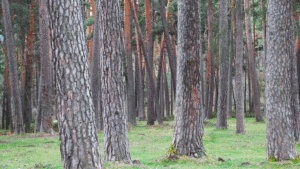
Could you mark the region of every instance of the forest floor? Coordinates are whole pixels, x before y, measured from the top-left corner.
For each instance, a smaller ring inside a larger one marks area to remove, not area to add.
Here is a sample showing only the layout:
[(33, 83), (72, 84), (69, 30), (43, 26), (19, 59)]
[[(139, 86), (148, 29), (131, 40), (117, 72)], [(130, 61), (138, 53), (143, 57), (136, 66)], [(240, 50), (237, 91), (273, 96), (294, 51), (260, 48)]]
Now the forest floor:
[[(245, 118), (247, 135), (235, 135), (235, 119), (228, 119), (228, 130), (217, 130), (215, 127), (216, 119), (208, 120), (205, 127), (205, 135), (203, 139), (203, 143), (207, 153), (205, 158), (198, 159), (187, 157), (181, 157), (174, 161), (168, 160), (166, 155), (168, 150), (171, 145), (173, 130), (173, 121), (164, 122), (164, 125), (146, 126), (146, 122), (138, 122), (138, 125), (129, 127), (129, 136), (131, 156), (133, 160), (139, 160), (142, 164), (133, 166), (124, 164), (114, 163), (105, 163), (105, 168), (150, 168), (154, 169), (159, 168), (187, 169), (210, 168), (300, 168), (300, 164), (295, 164), (291, 161), (281, 162), (266, 162), (266, 123), (256, 123), (254, 118)], [(59, 139), (57, 136), (53, 137), (35, 137), (35, 133), (18, 136), (11, 135), (5, 136), (0, 136), (0, 168), (62, 168), (59, 145)], [(99, 133), (99, 137), (101, 152), (103, 157), (103, 133)], [(300, 146), (298, 143), (296, 146), (298, 152), (300, 153)], [(226, 162), (217, 161), (220, 157)]]

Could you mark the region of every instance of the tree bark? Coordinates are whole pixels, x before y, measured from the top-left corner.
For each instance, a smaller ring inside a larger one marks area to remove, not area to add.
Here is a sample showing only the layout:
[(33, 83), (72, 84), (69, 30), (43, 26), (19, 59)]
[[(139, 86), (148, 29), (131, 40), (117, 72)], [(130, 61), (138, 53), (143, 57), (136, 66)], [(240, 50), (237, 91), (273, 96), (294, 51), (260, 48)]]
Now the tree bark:
[(207, 76), (206, 95), (206, 108), (205, 106), (206, 111), (205, 111), (207, 115), (205, 116), (209, 119), (212, 119), (213, 117), (212, 111), (213, 103), (214, 82), (214, 66), (215, 68), (214, 62), (213, 43), (213, 32), (212, 18), (213, 20), (212, 11), (212, 4), (211, 0), (208, 0), (208, 11), (207, 9), (208, 17), (208, 54), (207, 59), (208, 57), (207, 66)]
[(100, 45), (101, 45), (99, 41), (100, 39), (99, 35), (100, 37), (99, 30), (98, 32), (100, 26), (99, 23), (100, 14), (99, 13), (99, 5), (97, 2), (96, 6), (94, 18), (95, 18), (94, 27), (93, 41), (92, 56), (93, 60), (92, 65), (91, 81), (92, 87), (91, 85), (93, 100), (93, 102), (95, 110), (95, 118), (97, 129), (103, 130), (103, 118), (102, 114), (103, 114), (102, 108), (101, 91), (101, 83), (100, 78), (101, 78), (100, 61)]
[[(138, 81), (140, 81), (136, 84), (138, 84), (138, 97), (139, 99), (137, 100), (138, 108), (138, 113), (139, 121), (145, 121), (146, 119), (144, 105), (144, 76), (142, 63), (142, 59), (140, 45), (140, 40), (138, 34), (136, 34), (137, 52), (138, 58), (137, 63), (138, 61), (138, 70), (135, 71), (138, 71)], [(135, 25), (135, 32), (137, 32), (137, 28)], [(135, 5), (135, 9), (137, 9), (136, 4), (133, 5)]]
[[(218, 91), (219, 87), (219, 71), (218, 67), (216, 67), (215, 82), (216, 87), (215, 90), (215, 101), (214, 108), (214, 112), (218, 112), (218, 104), (219, 90)], [(218, 61), (218, 58), (217, 59)]]
[(106, 16), (104, 17), (99, 17), (99, 34), (100, 50), (101, 69), (102, 74), (101, 79), (103, 113), (104, 125), (104, 151), (105, 161), (122, 161), (126, 163), (132, 163), (129, 150), (129, 144), (127, 132), (125, 110), (125, 105), (123, 91), (123, 76), (122, 61), (121, 26), (121, 12), (119, 0), (113, 0), (109, 1), (103, 0), (99, 0), (99, 16)]
[(244, 89), (245, 83), (243, 69), (243, 25), (242, 4), (242, 0), (236, 0), (236, 35), (237, 33), (236, 40), (236, 50), (235, 71), (235, 76), (236, 96), (236, 133), (239, 134), (244, 134), (245, 132), (244, 111)]
[(51, 46), (53, 54), (54, 67), (56, 80), (56, 107), (59, 129), (60, 146), (62, 163), (64, 168), (103, 168), (101, 157), (96, 125), (95, 120), (94, 108), (91, 95), (90, 86), (89, 64), (85, 33), (83, 22), (81, 0), (74, 0), (72, 4), (65, 0), (49, 0), (48, 10), (50, 15), (50, 28)]
[(266, 134), (267, 138), (266, 146), (267, 152), (267, 161), (273, 156), (275, 159), (284, 160), (294, 159), (299, 156), (295, 148), (294, 131), (293, 121), (299, 118), (294, 114), (299, 112), (299, 107), (298, 90), (294, 90), (294, 86), (297, 85), (296, 64), (295, 65), (296, 58), (294, 44), (295, 39), (294, 34), (293, 15), (293, 9), (292, 0), (283, 1), (279, 0), (268, 0), (268, 34), (267, 38), (268, 44), (268, 49), (266, 61), (267, 65), (266, 70), (266, 112), (267, 120), (266, 124), (267, 130)]
[(165, 64), (164, 71), (163, 69), (164, 75), (164, 84), (165, 86), (164, 85), (165, 92), (164, 90), (165, 94), (165, 98), (166, 112), (166, 116), (169, 117), (170, 115), (170, 107), (169, 92), (168, 83), (166, 71), (166, 60), (164, 60)]
[(178, 154), (190, 156), (198, 158), (204, 156), (205, 152), (202, 140), (202, 129), (203, 122), (201, 118), (204, 112), (203, 108), (201, 83), (200, 82), (200, 71), (199, 67), (202, 62), (199, 57), (200, 51), (200, 43), (199, 39), (200, 35), (199, 29), (200, 23), (200, 15), (199, 13), (200, 1), (186, 0), (178, 0), (178, 48), (177, 77), (176, 103), (175, 112), (174, 132), (172, 142), (174, 149)]
[[(171, 42), (169, 32), (167, 21), (165, 10), (164, 0), (159, 0), (160, 7), (160, 11), (163, 27), (165, 40), (168, 54), (170, 70), (171, 70), (171, 75), (174, 87), (175, 90), (176, 88), (176, 62), (174, 54), (173, 56), (174, 52), (173, 51)], [(176, 94), (176, 89), (175, 92)], [(169, 4), (169, 1), (168, 2)]]
[(130, 13), (131, 9), (130, 8), (130, 0), (124, 0), (124, 31), (125, 37), (126, 63), (127, 81), (127, 104), (128, 122), (133, 125), (137, 125), (136, 124), (135, 106), (134, 85), (133, 68), (131, 44), (131, 30)]
[[(40, 52), (41, 58), (40, 56), (41, 70), (40, 78), (39, 97), (38, 109), (37, 112), (42, 116), (39, 119), (37, 115), (36, 126), (36, 132), (44, 132), (54, 134), (54, 131), (52, 125), (52, 117), (53, 113), (52, 104), (52, 91), (51, 72), (51, 68), (50, 53), (51, 55), (49, 40), (50, 40), (49, 33), (49, 14), (47, 8), (47, 0), (40, 0), (39, 3), (39, 10), (40, 10), (39, 14), (40, 14), (39, 18), (40, 42)], [(39, 126), (37, 125), (41, 125), (41, 127)], [(40, 124), (39, 122), (40, 119)]]
[(245, 18), (246, 28), (247, 44), (249, 56), (249, 68), (251, 83), (252, 88), (254, 105), (256, 120), (258, 122), (264, 121), (264, 119), (263, 119), (260, 107), (260, 99), (258, 85), (258, 80), (255, 67), (254, 53), (253, 48), (251, 32), (250, 27), (249, 0), (244, 0), (245, 4), (244, 9), (245, 7)]
[(219, 42), (219, 61), (220, 65), (219, 84), (219, 89), (218, 108), (217, 123), (217, 127), (218, 129), (223, 128), (227, 129), (227, 114), (228, 90), (228, 45), (227, 47), (228, 39), (228, 27), (227, 29), (228, 23), (227, 19), (228, 7), (228, 0), (220, 0), (220, 4), (219, 13), (220, 16), (219, 21), (219, 33), (220, 37)]
[(8, 0), (2, 0), (2, 5), (4, 21), (4, 27), (6, 31), (5, 32), (6, 40), (6, 44), (8, 53), (9, 63), (9, 71), (12, 87), (12, 94), (14, 103), (15, 117), (15, 134), (20, 134), (24, 133), (23, 122), (22, 108), (21, 99), (19, 88), (18, 79), (17, 68), (17, 64), (15, 58), (14, 42), (13, 37), (13, 32), (11, 23), (10, 18), (11, 18), (10, 13)]

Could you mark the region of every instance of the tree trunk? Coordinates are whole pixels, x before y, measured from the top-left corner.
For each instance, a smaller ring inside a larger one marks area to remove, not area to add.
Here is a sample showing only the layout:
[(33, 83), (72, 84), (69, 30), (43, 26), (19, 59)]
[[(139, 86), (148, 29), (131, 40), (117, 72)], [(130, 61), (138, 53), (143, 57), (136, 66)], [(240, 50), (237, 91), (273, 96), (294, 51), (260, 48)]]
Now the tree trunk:
[(202, 141), (202, 129), (203, 122), (201, 118), (204, 112), (201, 92), (202, 92), (200, 80), (200, 71), (199, 67), (202, 62), (199, 57), (200, 51), (200, 43), (199, 39), (200, 35), (199, 29), (200, 23), (200, 16), (199, 11), (200, 5), (200, 1), (186, 0), (178, 0), (178, 53), (177, 71), (178, 69), (177, 78), (177, 85), (175, 114), (174, 131), (172, 142), (174, 149), (178, 154), (190, 156), (198, 158), (206, 154), (204, 148)]
[[(228, 84), (227, 107), (227, 118), (232, 118), (232, 64), (234, 55), (233, 52), (233, 30), (235, 29), (233, 24), (233, 20), (232, 20), (230, 32), (229, 37), (229, 62), (228, 67), (229, 65), (228, 74)], [(234, 15), (234, 10), (233, 8), (231, 14)], [(234, 16), (231, 17), (234, 18)]]
[(10, 13), (8, 0), (2, 0), (2, 5), (4, 21), (4, 27), (6, 31), (5, 32), (6, 40), (6, 44), (8, 53), (9, 63), (9, 71), (12, 87), (12, 93), (11, 93), (13, 97), (15, 114), (15, 134), (20, 134), (24, 133), (23, 122), (22, 107), (18, 81), (17, 64), (15, 58), (14, 42), (13, 37), (13, 32), (11, 23), (10, 18), (11, 18)]
[(295, 148), (294, 131), (293, 120), (299, 118), (294, 114), (299, 112), (299, 107), (298, 90), (294, 90), (297, 84), (296, 65), (295, 63), (296, 59), (294, 44), (295, 40), (294, 33), (293, 16), (292, 18), (293, 9), (292, 0), (283, 1), (279, 0), (269, 0), (268, 3), (268, 45), (268, 49), (266, 61), (267, 65), (266, 70), (266, 112), (267, 120), (266, 124), (267, 130), (266, 134), (267, 138), (266, 146), (267, 152), (267, 160), (273, 157), (273, 158), (281, 160), (294, 159), (299, 156)]
[(83, 24), (81, 0), (74, 0), (72, 4), (72, 8), (68, 8), (70, 4), (68, 1), (62, 0), (49, 0), (50, 28), (51, 46), (53, 54), (54, 66), (56, 81), (56, 107), (59, 129), (60, 146), (62, 163), (64, 168), (103, 168), (95, 120), (94, 108), (90, 90), (90, 85), (89, 64), (85, 30)]
[[(152, 21), (151, 10), (151, 5), (150, 1), (152, 0), (145, 0), (146, 26), (146, 31), (147, 41), (146, 39), (147, 49), (148, 53), (147, 53), (149, 60), (149, 66), (150, 70), (149, 71), (153, 72), (153, 43), (152, 32), (151, 19)], [(147, 124), (150, 125), (154, 125), (155, 117), (154, 100), (153, 93), (150, 91), (154, 88), (153, 87), (150, 81), (151, 77), (147, 74), (146, 78), (147, 86)], [(152, 77), (153, 75), (153, 73), (152, 72)]]
[[(138, 112), (139, 121), (145, 121), (146, 119), (144, 107), (144, 75), (142, 65), (142, 59), (140, 46), (140, 42), (138, 34), (136, 34), (137, 52), (138, 57), (137, 61), (138, 63), (138, 69), (136, 71), (138, 72), (138, 76), (137, 80), (140, 82), (136, 83), (139, 85), (137, 87), (138, 91), (138, 98), (137, 102)], [(137, 28), (135, 26), (135, 32), (137, 32)], [(137, 5), (135, 4), (134, 4), (135, 6)], [(137, 9), (137, 8), (138, 7), (134, 8)]]
[(228, 90), (228, 45), (227, 47), (228, 39), (228, 27), (227, 29), (228, 24), (227, 20), (228, 6), (228, 0), (220, 0), (220, 4), (219, 13), (220, 16), (219, 21), (219, 37), (220, 35), (219, 44), (219, 61), (220, 65), (219, 84), (219, 91), (218, 106), (217, 127), (218, 129), (223, 128), (227, 129), (227, 114)]
[(212, 111), (213, 103), (214, 81), (214, 66), (215, 68), (214, 62), (213, 43), (213, 33), (212, 17), (213, 19), (212, 12), (212, 4), (211, 0), (209, 0), (208, 3), (208, 45), (208, 54), (207, 59), (208, 57), (207, 66), (207, 80), (206, 99), (206, 108), (205, 106), (206, 111), (205, 111), (207, 115), (205, 116), (209, 119), (212, 119), (213, 117)]
[(165, 92), (164, 90), (165, 94), (165, 98), (166, 112), (166, 116), (169, 117), (170, 115), (170, 107), (169, 92), (168, 83), (166, 71), (166, 60), (164, 60), (165, 64), (164, 71), (163, 69), (164, 75), (164, 82), (165, 80), (164, 84), (165, 86), (164, 85)]
[[(41, 0), (39, 1), (40, 5), (39, 7), (40, 13), (39, 19), (40, 41), (40, 56), (41, 69), (39, 93), (39, 100), (37, 113), (41, 115), (41, 119), (37, 117), (37, 122), (40, 120), (40, 122), (41, 123), (36, 123), (36, 132), (40, 132), (38, 131), (54, 134), (54, 131), (52, 125), (52, 117), (53, 113), (52, 104), (52, 90), (51, 73), (50, 48), (49, 39), (50, 41), (49, 34), (49, 28), (48, 30), (49, 24), (49, 16), (47, 8), (47, 0)], [(37, 125), (37, 124), (41, 125), (41, 127)]]
[[(27, 50), (25, 54), (26, 58), (25, 74), (26, 78), (25, 80), (24, 95), (24, 113), (23, 111), (25, 127), (25, 132), (28, 133), (30, 132), (31, 119), (32, 113), (32, 103), (31, 99), (32, 99), (31, 95), (32, 89), (32, 69), (33, 49), (33, 44), (34, 24), (34, 15), (33, 10), (31, 14), (30, 25), (30, 30), (27, 34), (26, 39)], [(32, 0), (31, 3), (31, 10), (35, 9), (34, 8), (34, 0)]]
[(237, 33), (236, 40), (236, 50), (235, 71), (235, 76), (236, 96), (236, 133), (239, 134), (244, 134), (245, 132), (244, 111), (244, 89), (245, 83), (243, 69), (243, 25), (242, 4), (242, 0), (236, 0), (236, 35)]
[[(99, 34), (100, 50), (101, 69), (102, 74), (101, 79), (103, 114), (104, 112), (104, 149), (105, 161), (122, 161), (126, 163), (132, 163), (129, 150), (129, 144), (127, 132), (125, 110), (125, 105), (123, 93), (123, 80), (122, 76), (123, 72), (122, 65), (122, 57), (121, 34), (121, 20), (120, 16), (121, 12), (119, 0), (113, 0), (109, 1), (103, 0), (99, 1), (100, 6), (99, 10), (100, 12), (99, 16), (106, 16), (104, 17), (99, 17)], [(107, 23), (111, 23), (108, 26)]]
[(219, 70), (217, 66), (216, 70), (215, 79), (215, 87), (216, 85), (215, 90), (215, 101), (214, 108), (214, 112), (218, 112), (218, 104), (219, 90), (218, 91), (219, 87)]
[[(158, 100), (158, 98), (156, 94), (155, 85), (153, 71), (153, 61), (152, 59), (152, 63), (150, 59), (154, 56), (149, 56), (149, 53), (147, 52), (144, 44), (142, 35), (140, 27), (138, 21), (137, 8), (135, 5), (135, 0), (131, 0), (132, 5), (134, 8), (134, 21), (137, 29), (137, 33), (139, 37), (139, 38), (143, 53), (146, 66), (147, 72), (148, 77), (150, 77), (149, 79), (151, 86), (154, 86), (150, 91), (151, 91), (154, 96), (155, 99)], [(147, 116), (149, 116), (147, 123), (149, 125), (154, 125), (155, 118), (153, 110), (152, 112), (147, 112)], [(153, 51), (153, 48), (150, 49)], [(148, 114), (148, 113), (152, 113), (153, 114)], [(150, 118), (152, 119), (149, 119)]]
[(93, 60), (92, 65), (91, 81), (92, 85), (91, 85), (93, 100), (93, 102), (95, 110), (95, 120), (97, 128), (98, 129), (103, 130), (103, 120), (102, 116), (103, 112), (102, 109), (101, 90), (101, 84), (100, 77), (101, 79), (100, 64), (100, 41), (99, 43), (100, 38), (99, 31), (98, 32), (100, 26), (99, 23), (100, 14), (99, 13), (99, 5), (97, 2), (97, 4), (94, 17), (95, 18), (94, 27), (93, 41), (92, 56)]
[[(173, 55), (174, 53), (173, 51), (171, 42), (169, 32), (167, 21), (165, 10), (164, 0), (159, 0), (160, 7), (160, 11), (163, 27), (165, 40), (168, 53), (169, 63), (170, 68), (171, 72), (172, 82), (173, 80), (174, 90), (175, 88), (176, 89), (176, 65), (175, 56)], [(176, 90), (175, 90), (175, 92), (176, 94)]]
[(134, 99), (135, 101), (134, 90), (134, 84), (132, 56), (131, 43), (131, 30), (130, 13), (131, 9), (130, 8), (130, 0), (124, 0), (124, 28), (126, 52), (126, 67), (127, 77), (128, 79), (126, 84), (128, 88), (127, 92), (127, 104), (128, 122), (132, 125), (136, 125), (135, 105)]
[(245, 11), (245, 18), (246, 28), (247, 44), (249, 56), (249, 69), (252, 88), (254, 105), (256, 120), (258, 122), (264, 121), (264, 119), (263, 119), (260, 107), (260, 100), (258, 84), (258, 80), (255, 67), (254, 53), (252, 43), (252, 39), (250, 27), (249, 0), (245, 0), (245, 7), (244, 5)]

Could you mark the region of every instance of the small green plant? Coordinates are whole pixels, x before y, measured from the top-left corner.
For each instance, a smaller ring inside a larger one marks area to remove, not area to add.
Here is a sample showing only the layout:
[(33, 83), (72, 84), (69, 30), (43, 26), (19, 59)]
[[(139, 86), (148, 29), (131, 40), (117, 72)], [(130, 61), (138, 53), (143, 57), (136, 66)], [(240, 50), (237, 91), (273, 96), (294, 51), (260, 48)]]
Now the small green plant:
[(298, 155), (297, 157), (294, 158), (296, 159), (290, 159), (290, 161), (291, 161), (295, 164), (300, 163), (300, 160)]
[(170, 155), (177, 155), (177, 151), (175, 150), (175, 146), (173, 143), (168, 150), (167, 154)]
[(278, 162), (279, 160), (279, 158), (275, 158), (274, 156), (271, 156), (268, 161), (271, 162)]
[(51, 164), (43, 165), (42, 163), (38, 163), (37, 165), (36, 163), (34, 167), (37, 168), (42, 168), (51, 169), (51, 167), (52, 169)]

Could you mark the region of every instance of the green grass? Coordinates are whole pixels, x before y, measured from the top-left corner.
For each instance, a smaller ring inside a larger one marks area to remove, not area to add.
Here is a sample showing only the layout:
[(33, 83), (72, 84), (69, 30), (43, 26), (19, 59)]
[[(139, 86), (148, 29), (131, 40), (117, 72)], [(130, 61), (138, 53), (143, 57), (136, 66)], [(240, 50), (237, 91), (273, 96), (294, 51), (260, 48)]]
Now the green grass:
[[(178, 160), (172, 161), (167, 160), (166, 153), (171, 145), (173, 129), (173, 121), (164, 122), (164, 124), (159, 126), (146, 126), (146, 122), (138, 122), (138, 126), (129, 127), (129, 136), (131, 156), (133, 160), (138, 160), (143, 164), (138, 166), (133, 166), (115, 163), (105, 163), (106, 168), (153, 168), (151, 169), (162, 168), (194, 169), (203, 168), (300, 168), (300, 164), (292, 161), (282, 162), (266, 162), (266, 130), (265, 123), (255, 123), (255, 118), (245, 118), (247, 135), (235, 135), (235, 119), (228, 119), (228, 130), (217, 130), (214, 125), (217, 119), (208, 120), (209, 124), (205, 129), (204, 144), (207, 154), (206, 158), (197, 159), (188, 157), (182, 157)], [(35, 137), (35, 134), (28, 134), (21, 136), (0, 136), (0, 168), (62, 168), (62, 164), (60, 158), (59, 141), (58, 137)], [(103, 134), (99, 133), (100, 148), (103, 150)], [(250, 166), (242, 166), (242, 162), (249, 162)], [(220, 156), (227, 162), (221, 162), (217, 160)], [(298, 152), (300, 152), (300, 145), (296, 145)]]

